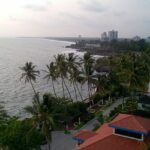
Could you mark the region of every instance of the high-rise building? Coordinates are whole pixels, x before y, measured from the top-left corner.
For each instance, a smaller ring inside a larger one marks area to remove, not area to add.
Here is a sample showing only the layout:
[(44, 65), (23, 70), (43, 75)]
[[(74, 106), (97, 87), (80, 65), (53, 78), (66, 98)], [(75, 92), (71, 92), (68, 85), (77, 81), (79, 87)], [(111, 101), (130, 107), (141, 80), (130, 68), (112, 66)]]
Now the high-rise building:
[(108, 34), (108, 40), (110, 41), (119, 39), (118, 38), (118, 31), (112, 30), (113, 31), (109, 31)]
[(101, 35), (101, 41), (107, 41), (108, 39), (106, 31), (105, 33), (104, 31)]

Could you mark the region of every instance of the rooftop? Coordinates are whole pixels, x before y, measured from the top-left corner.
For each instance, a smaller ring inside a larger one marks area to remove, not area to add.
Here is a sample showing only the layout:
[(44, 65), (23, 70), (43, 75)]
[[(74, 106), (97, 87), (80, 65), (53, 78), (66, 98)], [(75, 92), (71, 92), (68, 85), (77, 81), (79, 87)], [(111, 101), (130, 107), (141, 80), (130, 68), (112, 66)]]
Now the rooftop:
[[(96, 132), (92, 132), (96, 134), (91, 135), (90, 133), (91, 137), (86, 136), (84, 131), (84, 137), (83, 141), (85, 141), (76, 149), (79, 150), (97, 150), (101, 149), (102, 150), (143, 150), (144, 146), (145, 148), (147, 144), (150, 144), (150, 135), (148, 134), (150, 130), (150, 119), (145, 118), (136, 116), (123, 114), (119, 114), (114, 120), (101, 126)], [(147, 133), (147, 135), (144, 139), (143, 141), (125, 137), (123, 136), (119, 136), (115, 134), (114, 133), (114, 128), (110, 127), (110, 125), (121, 128), (126, 129), (138, 131), (144, 133), (142, 132)], [(80, 138), (82, 138), (82, 132), (80, 132)], [(76, 138), (78, 138), (78, 134), (76, 134)], [(88, 133), (88, 131), (85, 132)]]
[(109, 125), (109, 126), (117, 128), (122, 128), (135, 131), (140, 132), (147, 134), (150, 132), (150, 119), (145, 118), (137, 116), (124, 114), (119, 114)]

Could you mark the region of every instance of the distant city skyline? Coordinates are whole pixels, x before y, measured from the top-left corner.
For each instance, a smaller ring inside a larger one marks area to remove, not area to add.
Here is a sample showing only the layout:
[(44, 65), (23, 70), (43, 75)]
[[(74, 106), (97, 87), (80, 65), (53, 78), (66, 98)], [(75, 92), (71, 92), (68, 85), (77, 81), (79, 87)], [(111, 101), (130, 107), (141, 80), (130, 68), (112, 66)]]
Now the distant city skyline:
[(4, 0), (0, 0), (0, 37), (9, 37), (28, 36), (35, 37), (39, 36), (62, 37), (76, 37), (81, 34), (84, 37), (101, 37), (101, 33), (105, 31), (109, 31), (113, 29), (119, 31), (119, 37), (127, 38), (131, 38), (137, 35), (144, 38), (150, 36), (150, 29), (149, 31), (150, 23), (150, 10), (149, 8), (150, 4), (150, 0)]
[(104, 31), (101, 35), (101, 41), (108, 41), (117, 40), (118, 38), (118, 31), (112, 30), (111, 31), (105, 32)]

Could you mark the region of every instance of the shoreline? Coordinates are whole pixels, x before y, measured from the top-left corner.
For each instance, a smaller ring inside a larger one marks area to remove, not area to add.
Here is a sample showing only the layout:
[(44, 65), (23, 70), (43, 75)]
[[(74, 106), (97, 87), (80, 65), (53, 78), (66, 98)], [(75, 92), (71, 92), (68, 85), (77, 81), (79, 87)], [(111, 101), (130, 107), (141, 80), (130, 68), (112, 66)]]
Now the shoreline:
[(70, 48), (76, 50), (78, 52), (87, 52), (91, 54), (91, 55), (106, 56), (114, 56), (119, 55), (126, 52), (122, 51), (118, 51), (112, 50), (103, 50), (99, 48), (88, 48), (90, 49), (86, 48), (77, 47), (74, 45), (70, 45), (65, 47), (69, 49)]

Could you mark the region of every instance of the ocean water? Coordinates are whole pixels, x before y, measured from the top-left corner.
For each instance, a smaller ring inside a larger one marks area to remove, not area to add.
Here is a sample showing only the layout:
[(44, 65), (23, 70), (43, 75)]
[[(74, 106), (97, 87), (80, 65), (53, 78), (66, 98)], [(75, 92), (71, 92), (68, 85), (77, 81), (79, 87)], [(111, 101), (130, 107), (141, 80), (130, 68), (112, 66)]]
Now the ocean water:
[[(9, 114), (13, 115), (24, 116), (25, 114), (24, 107), (32, 104), (32, 99), (34, 94), (30, 84), (25, 84), (23, 80), (21, 82), (20, 80), (21, 74), (21, 70), (18, 68), (24, 66), (25, 62), (30, 61), (32, 61), (37, 67), (41, 72), (41, 77), (37, 79), (37, 81), (35, 85), (36, 90), (40, 92), (41, 95), (46, 92), (53, 92), (52, 88), (51, 83), (47, 83), (47, 81), (43, 79), (44, 75), (44, 73), (40, 70), (42, 70), (46, 69), (45, 65), (49, 63), (49, 62), (54, 60), (53, 56), (58, 54), (59, 53), (63, 53), (68, 54), (66, 53), (72, 52), (76, 53), (78, 55), (83, 55), (83, 53), (79, 52), (77, 52), (74, 50), (66, 48), (64, 47), (71, 44), (70, 42), (58, 41), (45, 39), (33, 38), (1, 38), (0, 41), (0, 104), (2, 104), (8, 112)], [(56, 89), (57, 93), (61, 96), (62, 94), (62, 90), (61, 85), (59, 82), (56, 85)], [(73, 89), (70, 85), (70, 91), (73, 92)]]
[[(22, 73), (20, 69), (18, 68), (24, 66), (25, 62), (30, 61), (31, 61), (37, 66), (37, 70), (41, 70), (40, 78), (38, 78), (36, 83), (34, 84), (36, 89), (41, 95), (45, 93), (45, 92), (49, 92), (53, 93), (52, 85), (51, 82), (47, 83), (47, 81), (43, 79), (44, 75), (43, 71), (42, 70), (46, 69), (46, 64), (50, 63), (49, 62), (54, 60), (54, 55), (61, 53), (67, 54), (71, 52), (72, 53), (74, 53), (80, 57), (82, 57), (83, 56), (85, 52), (79, 52), (73, 49), (65, 48), (68, 45), (73, 44), (70, 42), (58, 41), (46, 39), (34, 38), (0, 38), (0, 104), (4, 106), (7, 112), (11, 115), (16, 115), (22, 117), (26, 117), (26, 113), (24, 109), (24, 107), (29, 106), (27, 105), (32, 105), (32, 101), (34, 94), (30, 84), (25, 84), (23, 80), (21, 81), (20, 82), (21, 73)], [(57, 84), (55, 84), (57, 94), (62, 97), (62, 90), (61, 83), (57, 82)], [(79, 89), (82, 93), (84, 98), (86, 98), (88, 94), (87, 87), (88, 86), (84, 85)], [(68, 83), (69, 89), (71, 93), (72, 97), (76, 98), (75, 97), (75, 95), (73, 87)], [(103, 56), (99, 56), (95, 55), (95, 59), (96, 59)], [(78, 99), (80, 99), (80, 97), (78, 94)], [(65, 92), (67, 96), (67, 91), (65, 91)], [(150, 91), (150, 86), (149, 88), (149, 93)]]

